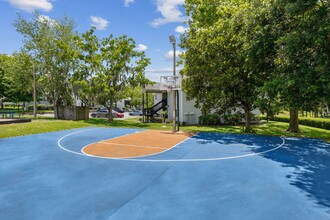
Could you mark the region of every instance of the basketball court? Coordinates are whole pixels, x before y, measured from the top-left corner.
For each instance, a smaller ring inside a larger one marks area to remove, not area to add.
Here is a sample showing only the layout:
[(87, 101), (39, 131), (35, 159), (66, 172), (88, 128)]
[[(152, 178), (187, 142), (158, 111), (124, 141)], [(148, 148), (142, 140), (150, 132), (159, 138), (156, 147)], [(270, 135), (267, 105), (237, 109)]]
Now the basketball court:
[(291, 219), (330, 219), (330, 144), (319, 140), (278, 137), (208, 133), (189, 134), (137, 129), (99, 128), (86, 128), (19, 137), (0, 139), (0, 204), (0, 219), (152, 219)]

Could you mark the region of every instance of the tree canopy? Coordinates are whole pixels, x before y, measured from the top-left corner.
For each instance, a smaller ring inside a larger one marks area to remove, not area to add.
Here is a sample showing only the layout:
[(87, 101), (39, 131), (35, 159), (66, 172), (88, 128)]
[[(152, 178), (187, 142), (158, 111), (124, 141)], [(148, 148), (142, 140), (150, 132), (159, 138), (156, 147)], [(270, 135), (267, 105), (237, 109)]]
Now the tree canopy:
[[(16, 28), (24, 37), (24, 50), (32, 57), (38, 77), (38, 83), (41, 90), (42, 94), (49, 102), (54, 103), (56, 109), (60, 106), (69, 106), (73, 105), (75, 95), (87, 106), (96, 103), (103, 105), (111, 112), (114, 102), (124, 98), (125, 90), (128, 86), (137, 87), (151, 82), (145, 76), (144, 70), (150, 63), (150, 59), (146, 58), (144, 52), (135, 51), (136, 45), (134, 40), (125, 36), (114, 37), (111, 35), (100, 40), (94, 33), (95, 28), (92, 28), (88, 31), (80, 35), (75, 30), (75, 22), (71, 19), (66, 17), (56, 20), (51, 20), (39, 15), (35, 13), (31, 21), (27, 21), (20, 14), (14, 24)], [(109, 114), (109, 120), (112, 120), (112, 114)], [(60, 117), (57, 113), (56, 118)]]
[(270, 100), (279, 100), (289, 108), (292, 114), (289, 130), (295, 132), (299, 131), (297, 110), (314, 106), (329, 99), (329, 84), (330, 80), (329, 69), (329, 35), (329, 1), (322, 1), (312, 0), (295, 2), (284, 0), (275, 1), (249, 0), (231, 1), (233, 0), (218, 1), (210, 0), (206, 1), (186, 0), (186, 7), (189, 18), (189, 30), (182, 36), (181, 45), (186, 51), (184, 54), (185, 64), (183, 71), (184, 79), (183, 87), (188, 94), (188, 98), (197, 100), (197, 105), (205, 109), (212, 109), (221, 112), (238, 108), (243, 110), (245, 114), (246, 131), (250, 131), (249, 116), (252, 109), (264, 102), (256, 101), (264, 98)]
[(205, 109), (215, 109), (220, 112), (225, 112), (236, 108), (244, 110), (245, 116), (246, 130), (250, 130), (250, 114), (254, 107), (254, 101), (258, 98), (259, 94), (257, 88), (263, 85), (263, 82), (269, 78), (269, 72), (273, 72), (274, 41), (272, 41), (271, 29), (268, 26), (270, 22), (267, 16), (268, 11), (265, 3), (257, 1), (223, 1), (218, 4), (211, 4), (210, 0), (198, 4), (198, 1), (186, 1), (188, 5), (187, 10), (191, 18), (189, 22), (189, 30), (182, 38), (181, 46), (187, 50), (184, 55), (185, 61), (185, 65), (182, 73), (185, 77), (183, 86), (189, 98), (197, 98), (197, 105)]

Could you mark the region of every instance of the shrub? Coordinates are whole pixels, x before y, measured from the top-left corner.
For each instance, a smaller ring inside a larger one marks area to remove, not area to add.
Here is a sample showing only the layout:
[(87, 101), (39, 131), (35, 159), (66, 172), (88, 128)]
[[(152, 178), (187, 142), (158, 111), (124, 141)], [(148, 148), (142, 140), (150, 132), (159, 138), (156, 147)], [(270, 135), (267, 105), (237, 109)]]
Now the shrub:
[(225, 115), (223, 116), (224, 122), (224, 123), (234, 125), (236, 125), (242, 122), (243, 115), (241, 114), (234, 114), (230, 115)]
[(46, 110), (46, 108), (45, 104), (38, 104), (37, 107), (38, 110)]
[(199, 117), (199, 124), (202, 125), (219, 125), (220, 123), (220, 117), (221, 119), (220, 115), (214, 114), (209, 114), (207, 115), (203, 115)]
[[(313, 127), (330, 130), (330, 120), (319, 118), (299, 118), (299, 124), (308, 126)], [(287, 116), (276, 116), (271, 120), (276, 121), (289, 123), (289, 117)], [(261, 116), (260, 118), (266, 120), (266, 118), (265, 116)]]

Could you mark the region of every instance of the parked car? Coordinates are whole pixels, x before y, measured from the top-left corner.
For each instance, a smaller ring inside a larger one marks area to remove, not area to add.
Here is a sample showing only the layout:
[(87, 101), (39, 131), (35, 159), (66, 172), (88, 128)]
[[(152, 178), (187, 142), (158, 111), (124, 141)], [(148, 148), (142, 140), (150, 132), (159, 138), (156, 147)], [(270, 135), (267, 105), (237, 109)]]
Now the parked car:
[(143, 115), (142, 111), (138, 110), (136, 110), (129, 112), (129, 115), (132, 116), (143, 116)]
[[(99, 109), (95, 112), (90, 115), (95, 118), (95, 117), (99, 118), (104, 117), (108, 117), (108, 110), (106, 108), (103, 108)], [(124, 116), (124, 114), (122, 113), (120, 113), (114, 110), (112, 110), (113, 117), (116, 118), (123, 118)]]
[(116, 107), (112, 110), (114, 110), (119, 113), (124, 113), (123, 109)]

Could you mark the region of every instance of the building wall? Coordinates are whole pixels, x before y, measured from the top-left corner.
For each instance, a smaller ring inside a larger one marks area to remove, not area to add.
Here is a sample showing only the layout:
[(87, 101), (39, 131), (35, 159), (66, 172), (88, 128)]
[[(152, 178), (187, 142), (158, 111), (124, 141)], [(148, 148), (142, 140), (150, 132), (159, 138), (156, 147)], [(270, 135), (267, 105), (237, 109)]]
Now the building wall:
[(180, 122), (189, 125), (194, 124), (198, 124), (199, 115), (200, 117), (201, 115), (201, 110), (195, 107), (195, 102), (194, 100), (188, 101), (186, 99), (186, 95), (183, 91), (179, 91), (179, 100), (181, 108), (180, 111)]
[[(201, 117), (201, 111), (195, 107), (194, 106), (195, 102), (194, 100), (188, 101), (186, 99), (186, 95), (183, 91), (179, 91), (179, 120), (181, 124), (183, 123), (188, 125), (189, 124), (198, 124), (198, 119), (200, 115)], [(173, 120), (173, 96), (174, 91), (172, 91), (168, 93), (168, 97), (167, 99), (169, 108), (168, 111), (168, 116), (169, 120)]]

